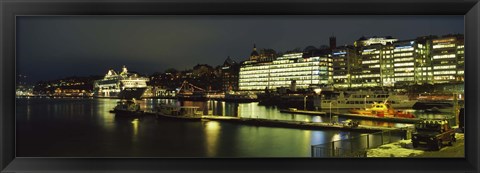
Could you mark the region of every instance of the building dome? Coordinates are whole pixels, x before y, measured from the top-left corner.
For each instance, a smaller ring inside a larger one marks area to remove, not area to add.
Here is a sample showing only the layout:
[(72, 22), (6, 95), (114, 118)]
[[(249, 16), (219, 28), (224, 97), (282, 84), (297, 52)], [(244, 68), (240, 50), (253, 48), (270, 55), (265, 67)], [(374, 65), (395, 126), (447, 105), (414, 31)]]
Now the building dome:
[(253, 49), (253, 50), (250, 55), (251, 57), (254, 56), (259, 56), (259, 54), (256, 49), (256, 44), (254, 44)]
[(259, 56), (259, 53), (255, 50), (253, 50), (250, 55), (251, 56)]

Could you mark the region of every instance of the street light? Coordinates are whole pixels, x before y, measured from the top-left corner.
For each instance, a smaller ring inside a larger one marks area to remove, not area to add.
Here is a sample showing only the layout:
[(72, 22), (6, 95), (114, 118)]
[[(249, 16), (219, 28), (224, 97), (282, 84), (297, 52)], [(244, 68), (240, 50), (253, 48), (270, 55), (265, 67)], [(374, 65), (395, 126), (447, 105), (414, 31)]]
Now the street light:
[(366, 95), (366, 97), (364, 97), (364, 106), (366, 110), (367, 107), (366, 104), (367, 106), (366, 101), (367, 97), (369, 97), (369, 95)]

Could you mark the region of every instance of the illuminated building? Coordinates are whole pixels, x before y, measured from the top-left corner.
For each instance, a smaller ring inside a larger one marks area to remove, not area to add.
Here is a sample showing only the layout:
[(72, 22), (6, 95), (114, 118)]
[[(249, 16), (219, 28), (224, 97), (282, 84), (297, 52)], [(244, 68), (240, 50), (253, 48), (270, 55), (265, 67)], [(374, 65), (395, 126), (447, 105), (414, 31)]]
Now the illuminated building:
[(443, 37), (432, 40), (432, 55), (433, 77), (433, 83), (448, 83), (463, 82), (464, 78), (464, 40), (463, 36), (459, 35), (448, 35)]
[(394, 47), (390, 42), (382, 47), (380, 58), (380, 71), (381, 81), (380, 85), (383, 87), (393, 87), (395, 83), (395, 73), (394, 68), (395, 70), (394, 61), (394, 54), (393, 56), (394, 51)]
[(413, 40), (405, 40), (403, 41), (398, 41), (393, 44), (393, 60), (394, 78), (395, 86), (411, 85), (416, 83), (415, 78), (415, 69), (416, 65), (415, 60), (418, 56), (418, 49), (416, 49), (416, 42)]
[(332, 73), (332, 60), (329, 54), (309, 56), (310, 57), (303, 57), (303, 53), (289, 53), (277, 58), (272, 61), (254, 61), (250, 60), (243, 63), (240, 69), (239, 78), (239, 90), (254, 90), (275, 89), (279, 87), (288, 87), (293, 82), (295, 83), (297, 88), (307, 88), (311, 85), (330, 84), (332, 79), (331, 75)]
[(415, 44), (414, 46), (416, 55), (415, 58), (415, 67), (414, 71), (415, 75), (415, 80), (416, 84), (433, 84), (432, 57), (431, 59), (432, 47), (432, 39), (437, 38), (434, 36), (422, 36), (424, 37), (419, 37), (415, 40)]
[(351, 83), (351, 87), (355, 88), (362, 87), (389, 87), (394, 85), (393, 47), (392, 44), (399, 40), (389, 36), (387, 37), (373, 37), (369, 38), (363, 37), (354, 42), (354, 46), (358, 52), (359, 60), (354, 62), (354, 66), (358, 68), (353, 69), (351, 74), (352, 78)]
[(319, 50), (312, 46), (307, 47), (302, 55), (298, 53), (285, 54), (281, 57), (271, 59), (261, 58), (262, 54), (257, 52), (255, 47), (249, 60), (242, 64), (239, 80), (239, 90), (253, 90), (274, 89), (278, 87), (287, 87), (294, 81), (299, 88), (305, 88), (309, 85), (328, 84), (340, 89), (345, 88), (402, 88), (413, 85), (449, 83), (450, 84), (464, 82), (464, 40), (463, 35), (448, 35), (440, 38), (433, 36), (424, 36), (409, 40), (400, 40), (390, 37), (377, 37), (367, 38), (363, 37), (354, 42), (354, 46), (345, 46), (337, 47), (335, 37), (330, 37), (330, 45), (327, 49), (332, 51), (328, 53), (324, 52), (319, 53)]
[(352, 87), (381, 87), (380, 61), (381, 51), (382, 53), (382, 48), (383, 48), (381, 44), (375, 44), (366, 46), (360, 48), (359, 54), (361, 58), (361, 73), (359, 73), (353, 76), (355, 80), (354, 81), (352, 85)]
[(333, 63), (332, 64), (333, 71), (332, 72), (333, 86), (336, 88), (350, 88), (351, 86), (351, 75), (354, 74), (355, 69), (357, 69), (361, 67), (356, 63), (354, 62), (358, 61), (354, 48), (350, 46), (343, 46), (335, 49), (333, 49), (331, 54)]

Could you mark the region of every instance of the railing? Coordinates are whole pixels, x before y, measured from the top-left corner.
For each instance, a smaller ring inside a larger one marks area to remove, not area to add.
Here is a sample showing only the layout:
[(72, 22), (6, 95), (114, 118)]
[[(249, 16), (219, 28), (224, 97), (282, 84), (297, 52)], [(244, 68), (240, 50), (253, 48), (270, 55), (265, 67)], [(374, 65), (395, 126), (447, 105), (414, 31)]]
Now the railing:
[(322, 144), (314, 145), (311, 146), (311, 156), (314, 157), (367, 157), (367, 150), (373, 148), (386, 144), (399, 141), (405, 139), (409, 139), (410, 129), (404, 128), (398, 129), (378, 132), (370, 134), (366, 134), (356, 137), (334, 141)]

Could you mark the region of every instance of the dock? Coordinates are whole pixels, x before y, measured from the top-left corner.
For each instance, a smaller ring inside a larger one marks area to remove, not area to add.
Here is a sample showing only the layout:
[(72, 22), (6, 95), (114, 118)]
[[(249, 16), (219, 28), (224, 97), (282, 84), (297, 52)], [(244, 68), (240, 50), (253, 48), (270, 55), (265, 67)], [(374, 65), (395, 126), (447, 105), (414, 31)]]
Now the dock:
[(202, 116), (202, 119), (207, 120), (220, 121), (258, 126), (275, 127), (293, 128), (302, 129), (316, 130), (320, 129), (339, 130), (349, 131), (364, 132), (374, 132), (390, 130), (395, 130), (399, 128), (372, 126), (360, 125), (357, 127), (353, 127), (345, 126), (341, 124), (337, 124), (318, 122), (306, 122), (302, 121), (282, 120), (278, 120), (255, 118), (243, 118), (237, 117), (215, 116)]
[(249, 125), (256, 126), (275, 127), (288, 128), (303, 129), (312, 130), (333, 130), (352, 131), (365, 133), (369, 133), (382, 131), (393, 130), (399, 130), (399, 128), (387, 127), (375, 126), (359, 125), (356, 127), (344, 126), (346, 125), (336, 123), (314, 122), (304, 121), (282, 120), (273, 119), (255, 118), (237, 117), (223, 116), (205, 115), (192, 117), (180, 116), (172, 116), (157, 114), (150, 111), (146, 111), (136, 116), (155, 116), (160, 119), (167, 119), (183, 121), (219, 121), (233, 123)]
[[(332, 112), (332, 116), (333, 115), (341, 117), (346, 117), (356, 119), (371, 120), (389, 122), (413, 124), (420, 121), (422, 120), (418, 118), (410, 118), (390, 117), (382, 117), (366, 115), (353, 114), (349, 113), (344, 113)], [(329, 115), (329, 113), (316, 111), (295, 110), (282, 110), (279, 112), (287, 113), (308, 115), (319, 116)]]

